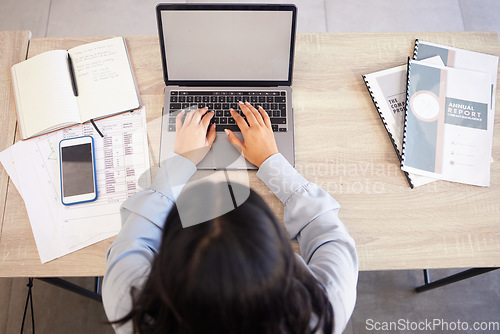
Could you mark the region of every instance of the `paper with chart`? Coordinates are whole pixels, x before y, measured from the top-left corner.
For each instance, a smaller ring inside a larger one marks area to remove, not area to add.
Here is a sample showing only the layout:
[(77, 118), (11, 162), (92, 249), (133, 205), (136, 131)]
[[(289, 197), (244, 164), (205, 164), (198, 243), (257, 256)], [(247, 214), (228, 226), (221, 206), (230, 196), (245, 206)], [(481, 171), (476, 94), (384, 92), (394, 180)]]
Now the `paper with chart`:
[[(39, 253), (42, 262), (46, 262), (117, 234), (121, 228), (119, 208), (122, 202), (143, 188), (149, 187), (150, 181), (146, 121), (144, 108), (136, 112), (123, 114), (95, 122), (105, 137), (101, 138), (90, 124), (79, 125), (16, 144), (0, 154), (0, 160), (15, 183), (25, 203)], [(62, 139), (76, 137), (90, 134), (95, 140), (96, 176), (98, 187), (98, 199), (93, 202), (69, 206), (65, 206), (61, 203), (60, 194), (59, 155), (59, 143)]]

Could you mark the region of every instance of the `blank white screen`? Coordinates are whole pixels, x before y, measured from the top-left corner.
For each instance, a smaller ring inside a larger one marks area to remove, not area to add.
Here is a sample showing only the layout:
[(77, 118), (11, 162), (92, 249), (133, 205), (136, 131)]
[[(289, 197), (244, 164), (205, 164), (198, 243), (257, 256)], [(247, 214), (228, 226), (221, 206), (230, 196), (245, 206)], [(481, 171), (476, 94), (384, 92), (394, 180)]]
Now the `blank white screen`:
[(246, 11), (176, 10), (162, 12), (162, 24), (168, 75), (168, 80), (205, 80), (216, 81), (220, 80), (241, 81), (287, 81), (289, 71), (292, 19), (292, 11)]

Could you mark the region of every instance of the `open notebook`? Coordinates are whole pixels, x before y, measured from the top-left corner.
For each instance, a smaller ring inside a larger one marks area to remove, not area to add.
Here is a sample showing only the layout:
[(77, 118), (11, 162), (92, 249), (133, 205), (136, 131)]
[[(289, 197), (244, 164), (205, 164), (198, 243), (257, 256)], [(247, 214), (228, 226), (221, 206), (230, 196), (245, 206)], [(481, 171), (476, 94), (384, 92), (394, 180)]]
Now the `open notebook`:
[(66, 127), (115, 114), (140, 108), (141, 104), (139, 95), (125, 41), (121, 36), (75, 47), (69, 50), (56, 50), (45, 52), (13, 66), (11, 72), (19, 128), (21, 139), (26, 139)]

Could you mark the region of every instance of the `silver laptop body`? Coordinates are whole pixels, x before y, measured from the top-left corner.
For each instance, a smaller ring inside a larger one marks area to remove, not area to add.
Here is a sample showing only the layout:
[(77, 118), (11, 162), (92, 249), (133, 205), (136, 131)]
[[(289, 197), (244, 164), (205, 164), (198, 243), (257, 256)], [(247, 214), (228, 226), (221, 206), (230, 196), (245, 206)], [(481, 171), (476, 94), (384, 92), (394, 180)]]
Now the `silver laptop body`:
[(228, 112), (228, 107), (238, 110), (237, 101), (247, 101), (256, 106), (263, 106), (270, 116), (279, 152), (294, 166), (294, 130), (291, 87), (295, 39), (296, 9), (295, 5), (250, 5), (221, 4), (211, 5), (185, 4), (159, 4), (156, 9), (165, 85), (160, 152), (160, 164), (173, 154), (175, 141), (175, 116), (181, 110), (197, 109), (204, 106), (215, 112), (214, 120), (217, 130), (217, 136), (212, 148), (206, 156), (198, 165), (198, 169), (256, 169), (234, 147), (229, 141), (223, 129), (227, 127), (243, 140), (242, 136)]

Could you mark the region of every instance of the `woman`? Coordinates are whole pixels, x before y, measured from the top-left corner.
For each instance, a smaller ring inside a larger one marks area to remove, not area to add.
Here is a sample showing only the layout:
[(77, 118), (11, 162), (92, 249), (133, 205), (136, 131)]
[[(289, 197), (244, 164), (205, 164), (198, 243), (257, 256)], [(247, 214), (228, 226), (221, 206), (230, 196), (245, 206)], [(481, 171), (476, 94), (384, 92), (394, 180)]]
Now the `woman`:
[[(284, 204), (284, 222), (288, 239), (273, 213), (259, 196), (252, 191), (247, 200), (235, 209), (200, 224), (184, 228), (180, 213), (175, 203), (184, 186), (195, 172), (197, 163), (201, 161), (216, 138), (215, 125), (209, 127), (213, 112), (207, 112), (206, 108), (187, 113), (183, 122), (184, 111), (177, 116), (175, 150), (176, 156), (168, 161), (160, 170), (150, 189), (137, 193), (122, 205), (122, 229), (107, 253), (107, 269), (103, 286), (103, 300), (106, 313), (117, 333), (342, 333), (352, 313), (355, 304), (358, 267), (354, 242), (338, 217), (339, 204), (326, 192), (314, 184), (308, 182), (278, 153), (269, 117), (264, 109), (240, 102), (239, 105), (247, 120), (232, 109), (231, 113), (242, 133), (244, 141), (239, 140), (231, 131), (225, 130), (229, 140), (248, 160), (259, 168), (257, 175)], [(293, 253), (288, 238), (298, 240), (301, 256)], [(210, 199), (216, 202), (224, 191), (220, 188)], [(203, 199), (194, 200), (193, 207), (203, 206)]]

